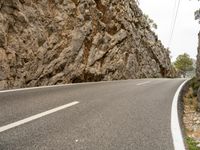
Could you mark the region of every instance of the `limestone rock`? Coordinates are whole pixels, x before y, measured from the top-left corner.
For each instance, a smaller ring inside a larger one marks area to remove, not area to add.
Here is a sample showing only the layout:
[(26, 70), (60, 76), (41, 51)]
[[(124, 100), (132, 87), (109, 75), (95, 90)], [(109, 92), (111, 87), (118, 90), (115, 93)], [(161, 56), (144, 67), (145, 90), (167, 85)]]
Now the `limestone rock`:
[(157, 77), (170, 77), (172, 69), (168, 50), (165, 49), (155, 34), (151, 30), (141, 11), (134, 0), (65, 0), (42, 0), (38, 1), (34, 0), (5, 0), (0, 2), (0, 89), (25, 87), (57, 84), (89, 81), (112, 80)]
[(200, 32), (198, 35), (199, 40), (198, 45), (199, 45), (198, 48), (197, 60), (196, 69), (196, 75), (199, 79), (200, 77)]

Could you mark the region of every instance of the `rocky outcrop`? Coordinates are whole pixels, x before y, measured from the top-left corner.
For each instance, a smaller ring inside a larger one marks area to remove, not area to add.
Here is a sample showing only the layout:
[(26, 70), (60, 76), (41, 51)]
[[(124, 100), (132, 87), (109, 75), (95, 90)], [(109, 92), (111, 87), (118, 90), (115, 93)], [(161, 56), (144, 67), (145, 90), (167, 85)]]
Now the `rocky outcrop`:
[(49, 0), (6, 0), (0, 2), (0, 89), (23, 87), (58, 84), (63, 83), (70, 83), (88, 81), (113, 80), (136, 78), (159, 77), (166, 77), (171, 75), (171, 66), (168, 49), (166, 50), (156, 36), (151, 30), (144, 16), (134, 0)]
[(198, 45), (199, 45), (197, 50), (198, 50), (197, 58), (196, 67), (196, 75), (199, 79), (200, 77), (200, 34), (199, 32), (198, 37), (199, 40)]
[[(199, 39), (197, 51), (198, 51), (196, 65), (196, 75), (197, 79), (196, 83), (199, 83), (200, 77), (200, 32), (198, 35), (198, 39)], [(198, 85), (199, 88), (197, 92), (197, 96), (199, 111), (200, 109), (200, 88)]]

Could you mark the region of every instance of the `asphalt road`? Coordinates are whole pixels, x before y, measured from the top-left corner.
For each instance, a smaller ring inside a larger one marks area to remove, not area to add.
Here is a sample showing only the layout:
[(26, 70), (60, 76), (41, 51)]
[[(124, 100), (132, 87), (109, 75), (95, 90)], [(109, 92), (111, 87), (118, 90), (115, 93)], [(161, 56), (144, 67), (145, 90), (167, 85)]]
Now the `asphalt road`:
[(94, 83), (73, 85), (35, 89), (20, 91), (13, 91), (4, 93), (0, 93), (0, 128), (17, 122), (24, 119), (75, 101), (80, 102), (77, 104), (20, 125), (4, 131), (0, 131), (0, 150), (173, 150), (172, 136), (170, 127), (172, 100), (177, 89), (184, 80), (182, 79), (143, 79), (141, 80), (134, 80)]

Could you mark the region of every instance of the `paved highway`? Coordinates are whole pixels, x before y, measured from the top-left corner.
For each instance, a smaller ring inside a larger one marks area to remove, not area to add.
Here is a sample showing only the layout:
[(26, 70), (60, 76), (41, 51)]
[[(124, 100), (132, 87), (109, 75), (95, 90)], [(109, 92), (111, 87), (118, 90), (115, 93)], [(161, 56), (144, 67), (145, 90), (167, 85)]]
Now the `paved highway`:
[(142, 79), (140, 80), (133, 80), (93, 83), (50, 87), (46, 88), (33, 89), (16, 91), (4, 92), (0, 92), (0, 150), (173, 150), (173, 144), (170, 124), (172, 103), (175, 92), (184, 80), (182, 79)]

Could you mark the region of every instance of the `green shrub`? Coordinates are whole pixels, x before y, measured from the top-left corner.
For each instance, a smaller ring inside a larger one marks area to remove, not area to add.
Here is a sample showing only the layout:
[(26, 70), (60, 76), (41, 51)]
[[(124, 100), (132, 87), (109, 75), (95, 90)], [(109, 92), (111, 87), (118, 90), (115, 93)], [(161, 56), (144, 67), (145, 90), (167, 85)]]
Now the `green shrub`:
[(192, 88), (194, 92), (193, 93), (193, 94), (196, 98), (198, 90), (200, 87), (200, 79), (199, 79), (195, 77), (190, 80), (190, 85)]
[(200, 150), (200, 148), (197, 147), (197, 144), (199, 143), (195, 142), (192, 138), (187, 137), (186, 141), (187, 141), (188, 146), (189, 150)]

